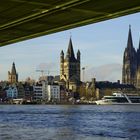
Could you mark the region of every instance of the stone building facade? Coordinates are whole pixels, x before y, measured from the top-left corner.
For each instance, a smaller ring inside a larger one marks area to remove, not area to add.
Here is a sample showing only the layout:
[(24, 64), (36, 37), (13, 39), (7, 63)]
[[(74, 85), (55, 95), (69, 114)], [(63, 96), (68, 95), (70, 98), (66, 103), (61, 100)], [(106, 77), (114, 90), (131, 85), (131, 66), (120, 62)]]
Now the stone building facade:
[(77, 53), (77, 57), (75, 57), (74, 53), (73, 46), (71, 38), (70, 38), (68, 47), (67, 52), (65, 58), (64, 55), (63, 49), (61, 52), (60, 57), (60, 85), (65, 85), (67, 89), (74, 91), (76, 91), (80, 83), (80, 52), (78, 49)]
[(138, 88), (140, 88), (140, 42), (139, 45), (139, 49), (138, 47), (137, 52), (135, 49), (133, 45), (132, 35), (131, 30), (131, 26), (129, 26), (129, 30), (128, 37), (127, 45), (124, 52), (123, 61), (122, 76), (122, 83), (127, 84), (131, 84), (137, 87)]
[(8, 71), (8, 79), (9, 83), (14, 84), (12, 83), (17, 83), (18, 81), (18, 75), (16, 71), (15, 63), (13, 62), (11, 71), (12, 72)]
[[(138, 95), (140, 91), (135, 88), (135, 86), (127, 84), (121, 84), (119, 80), (117, 82), (101, 81), (96, 81), (96, 80), (94, 77), (91, 82), (87, 82), (85, 86), (85, 92), (86, 94), (81, 96), (81, 97), (84, 96), (88, 99), (94, 98), (92, 99), (97, 100), (98, 100), (102, 98), (104, 96), (112, 95), (112, 93), (121, 91), (122, 92), (127, 94), (132, 93), (130, 94), (134, 94), (138, 93)], [(83, 89), (82, 90), (83, 92)]]

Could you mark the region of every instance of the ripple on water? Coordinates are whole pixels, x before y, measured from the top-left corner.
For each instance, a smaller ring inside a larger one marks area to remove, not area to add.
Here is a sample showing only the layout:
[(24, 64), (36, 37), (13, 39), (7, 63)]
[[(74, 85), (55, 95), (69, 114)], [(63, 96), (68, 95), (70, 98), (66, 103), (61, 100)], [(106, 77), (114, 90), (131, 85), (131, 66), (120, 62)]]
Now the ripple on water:
[(23, 105), (18, 106), (14, 106), (0, 106), (0, 140), (31, 140), (39, 139), (40, 140), (140, 140), (139, 133), (140, 135), (140, 110), (139, 106), (132, 107), (130, 106), (87, 106), (81, 105), (83, 106), (76, 106), (66, 105), (64, 106), (44, 105), (22, 106)]

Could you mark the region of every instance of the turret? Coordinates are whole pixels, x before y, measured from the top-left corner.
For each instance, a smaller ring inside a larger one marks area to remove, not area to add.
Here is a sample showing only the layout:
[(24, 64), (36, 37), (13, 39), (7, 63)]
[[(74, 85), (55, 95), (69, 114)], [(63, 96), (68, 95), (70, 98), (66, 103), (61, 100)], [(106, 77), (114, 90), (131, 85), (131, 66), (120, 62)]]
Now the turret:
[(78, 50), (77, 53), (77, 61), (80, 62), (80, 50)]
[(63, 49), (60, 54), (60, 79), (64, 73), (64, 54)]
[(63, 63), (64, 61), (64, 54), (63, 49), (60, 54), (60, 62)]
[(68, 63), (70, 59), (70, 55), (69, 52), (67, 52), (65, 60), (66, 60)]

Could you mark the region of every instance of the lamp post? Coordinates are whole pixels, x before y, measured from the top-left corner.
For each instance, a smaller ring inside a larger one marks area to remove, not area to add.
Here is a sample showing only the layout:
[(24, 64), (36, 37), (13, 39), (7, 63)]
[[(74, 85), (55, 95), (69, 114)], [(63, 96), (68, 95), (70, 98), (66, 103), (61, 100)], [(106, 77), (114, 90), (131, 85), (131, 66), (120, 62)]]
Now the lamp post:
[(83, 83), (84, 81), (85, 71), (85, 67), (82, 67), (83, 75)]

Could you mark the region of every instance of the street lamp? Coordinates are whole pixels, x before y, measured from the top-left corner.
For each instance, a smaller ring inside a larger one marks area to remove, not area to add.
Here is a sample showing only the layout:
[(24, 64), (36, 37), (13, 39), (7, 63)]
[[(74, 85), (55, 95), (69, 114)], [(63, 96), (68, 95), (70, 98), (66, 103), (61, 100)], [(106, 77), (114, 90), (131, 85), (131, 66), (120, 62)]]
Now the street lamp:
[(83, 75), (83, 83), (84, 81), (85, 71), (85, 67), (82, 67)]

